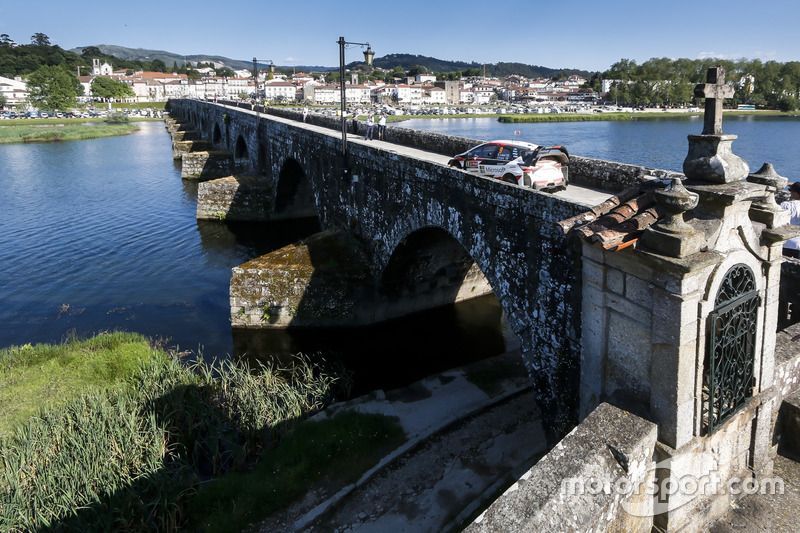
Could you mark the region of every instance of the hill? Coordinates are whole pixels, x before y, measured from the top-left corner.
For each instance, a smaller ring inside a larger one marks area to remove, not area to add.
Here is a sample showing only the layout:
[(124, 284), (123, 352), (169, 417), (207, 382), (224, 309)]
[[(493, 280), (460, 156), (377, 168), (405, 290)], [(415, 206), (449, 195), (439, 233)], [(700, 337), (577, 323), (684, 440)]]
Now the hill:
[[(190, 55), (181, 55), (162, 50), (121, 47), (123, 46), (99, 44), (95, 46), (105, 54), (129, 61), (151, 61), (157, 58), (170, 67), (175, 63), (182, 65), (187, 62), (195, 63), (200, 62), (206, 63), (210, 62), (235, 69), (252, 69), (252, 61), (232, 59), (222, 56), (198, 54)], [(416, 65), (425, 67), (428, 72), (461, 72), (468, 69), (478, 69), (483, 71), (484, 65), (475, 62), (449, 61), (426, 56), (396, 53), (374, 58), (374, 66), (390, 70), (399, 66), (406, 70)], [(514, 74), (532, 78), (577, 74), (588, 78), (593, 74), (589, 71), (574, 69), (562, 69), (516, 63), (501, 62), (494, 64), (485, 64), (486, 75), (500, 77)], [(314, 72), (335, 70), (339, 66), (318, 66), (298, 65), (293, 67), (299, 70)], [(80, 54), (85, 47), (79, 47), (69, 51)], [(363, 62), (356, 61), (348, 64), (348, 69)], [(267, 66), (261, 61), (258, 66)]]
[[(407, 69), (412, 66), (417, 65), (423, 66), (430, 72), (450, 72), (463, 71), (469, 69), (477, 69), (483, 72), (484, 64), (474, 62), (448, 61), (426, 56), (406, 54), (390, 54), (379, 58), (375, 58), (373, 62), (376, 67), (384, 68), (390, 70), (398, 66)], [(555, 68), (508, 62), (500, 62), (495, 64), (485, 63), (486, 76), (501, 77), (512, 75), (519, 75), (531, 78), (548, 77), (577, 74), (587, 78), (591, 77), (593, 73), (587, 70)]]
[[(114, 45), (99, 44), (95, 46), (105, 54), (126, 60), (135, 61), (150, 61), (157, 59), (163, 61), (166, 65), (171, 66), (176, 63), (180, 66), (188, 62), (195, 64), (199, 62), (208, 63), (214, 63), (218, 66), (226, 66), (235, 70), (242, 69), (252, 70), (252, 60), (240, 60), (214, 55), (197, 54), (191, 55), (182, 55), (162, 50), (158, 50), (138, 48), (130, 48)], [(319, 71), (332, 69), (332, 67), (306, 66), (297, 66), (298, 69)], [(88, 48), (88, 45), (69, 50), (81, 55), (83, 49)], [(267, 63), (259, 60), (258, 67), (266, 67)]]

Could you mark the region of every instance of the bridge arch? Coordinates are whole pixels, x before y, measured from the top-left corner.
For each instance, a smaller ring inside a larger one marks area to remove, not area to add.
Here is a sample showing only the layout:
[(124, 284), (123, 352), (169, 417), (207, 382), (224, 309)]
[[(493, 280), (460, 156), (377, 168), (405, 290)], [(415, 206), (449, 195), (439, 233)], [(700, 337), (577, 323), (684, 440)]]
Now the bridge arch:
[(442, 304), (457, 302), (460, 289), (468, 277), (473, 277), (477, 274), (483, 277), (475, 262), (458, 240), (445, 230), (438, 227), (429, 226), (411, 232), (397, 244), (382, 273), (379, 285), (379, 293), (388, 298), (408, 296), (421, 290), (426, 292), (437, 291), (441, 292)]
[(234, 158), (238, 160), (245, 159), (249, 158), (247, 144), (244, 139), (241, 133), (237, 138), (234, 150)]
[(213, 145), (218, 145), (220, 144), (222, 140), (222, 136), (221, 129), (218, 123), (215, 122), (212, 131), (212, 137), (211, 137)]
[(486, 258), (475, 258), (475, 250), (471, 251), (456, 237), (456, 233), (438, 225), (425, 225), (410, 230), (391, 244), (391, 253), (379, 276), (378, 293), (381, 298), (388, 300), (402, 297), (406, 300), (415, 294), (419, 296), (421, 305), (430, 307), (432, 301), (442, 306), (493, 293), (503, 310), (505, 318), (518, 340), (522, 341), (518, 334), (522, 320), (508, 303), (512, 297), (504, 289), (508, 285), (500, 282), (493, 268), (485, 268), (480, 265), (491, 265)]
[[(498, 251), (484, 245), (487, 239), (485, 235), (470, 235), (465, 239), (462, 219), (450, 216), (445, 210), (430, 209), (426, 212), (417, 212), (417, 216), (425, 219), (413, 221), (406, 220), (395, 221), (392, 228), (386, 233), (384, 243), (387, 247), (378, 250), (376, 256), (391, 258), (381, 266), (381, 290), (384, 294), (389, 288), (383, 280), (398, 249), (409, 246), (406, 242), (411, 236), (423, 231), (437, 231), (440, 239), (448, 238), (457, 243), (474, 265), (468, 279), (474, 282), (477, 275), (483, 277), (482, 289), (476, 288), (475, 291), (483, 290), (494, 294), (503, 309), (505, 319), (514, 333), (519, 336), (519, 332), (526, 330), (527, 309), (514, 304), (517, 300), (514, 292), (518, 289), (517, 284), (526, 278), (527, 264), (523, 263), (511, 265), (503, 263), (502, 256), (498, 257)], [(421, 243), (432, 236), (415, 236), (411, 242)], [(524, 350), (530, 350), (531, 346), (522, 345)], [(464, 289), (472, 292), (472, 284)], [(519, 279), (510, 280), (509, 275)], [(462, 299), (467, 299), (467, 295), (462, 295)]]
[[(312, 183), (304, 169), (295, 158), (286, 158), (283, 162), (278, 177), (275, 196), (274, 213), (276, 219), (291, 217), (319, 217)], [(258, 157), (261, 158), (261, 152)]]

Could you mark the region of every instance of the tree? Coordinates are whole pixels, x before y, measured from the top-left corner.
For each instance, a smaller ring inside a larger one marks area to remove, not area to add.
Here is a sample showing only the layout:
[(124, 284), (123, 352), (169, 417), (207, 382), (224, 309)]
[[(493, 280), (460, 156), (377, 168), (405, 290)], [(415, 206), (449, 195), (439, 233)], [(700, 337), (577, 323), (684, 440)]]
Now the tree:
[(8, 34), (0, 34), (0, 46), (7, 47), (11, 47), (14, 42), (10, 37)]
[(31, 43), (35, 45), (42, 46), (50, 46), (51, 44), (47, 35), (43, 33), (36, 33), (31, 36)]
[(6, 106), (7, 102), (7, 98), (2, 94), (0, 94), (0, 108), (2, 108)]
[(390, 73), (392, 78), (402, 78), (406, 77), (406, 73), (402, 66), (397, 65)]
[(92, 81), (91, 90), (93, 96), (100, 98), (117, 99), (135, 96), (134, 92), (127, 84), (102, 76), (98, 76)]
[(781, 111), (796, 111), (800, 106), (800, 99), (793, 96), (785, 96), (779, 100), (777, 106)]
[(29, 76), (27, 84), (30, 102), (37, 108), (46, 110), (65, 109), (76, 105), (76, 97), (79, 93), (77, 88), (80, 84), (75, 74), (59, 66), (41, 66)]
[(159, 59), (153, 59), (151, 63), (151, 70), (154, 72), (165, 72), (167, 69), (166, 65), (163, 60)]
[(421, 74), (425, 74), (429, 71), (425, 66), (419, 65), (411, 65), (408, 70), (407, 75), (411, 77), (415, 77)]
[(93, 57), (99, 57), (104, 55), (100, 49), (95, 46), (89, 46), (82, 49), (81, 55), (88, 58)]

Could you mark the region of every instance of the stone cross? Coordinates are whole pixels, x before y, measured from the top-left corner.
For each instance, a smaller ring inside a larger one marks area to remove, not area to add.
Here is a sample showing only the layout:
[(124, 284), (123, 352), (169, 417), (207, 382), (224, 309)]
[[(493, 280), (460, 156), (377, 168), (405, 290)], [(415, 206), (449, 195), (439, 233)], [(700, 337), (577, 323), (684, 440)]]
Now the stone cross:
[(723, 67), (718, 66), (709, 68), (707, 74), (707, 83), (695, 85), (694, 93), (695, 97), (705, 97), (704, 128), (701, 134), (722, 135), (722, 125), (723, 103), (724, 98), (731, 98), (734, 94), (734, 87), (725, 84), (725, 72)]

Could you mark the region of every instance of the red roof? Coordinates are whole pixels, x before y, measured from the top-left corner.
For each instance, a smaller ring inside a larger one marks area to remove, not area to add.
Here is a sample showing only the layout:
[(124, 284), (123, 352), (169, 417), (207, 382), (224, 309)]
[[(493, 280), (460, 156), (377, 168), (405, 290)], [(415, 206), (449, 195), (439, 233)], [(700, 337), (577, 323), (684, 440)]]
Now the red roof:
[(657, 180), (648, 180), (626, 190), (583, 213), (556, 223), (566, 234), (576, 234), (588, 242), (601, 244), (605, 250), (614, 251), (625, 248), (635, 243), (646, 228), (663, 216), (663, 211), (655, 202), (655, 190), (666, 186), (664, 182)]

